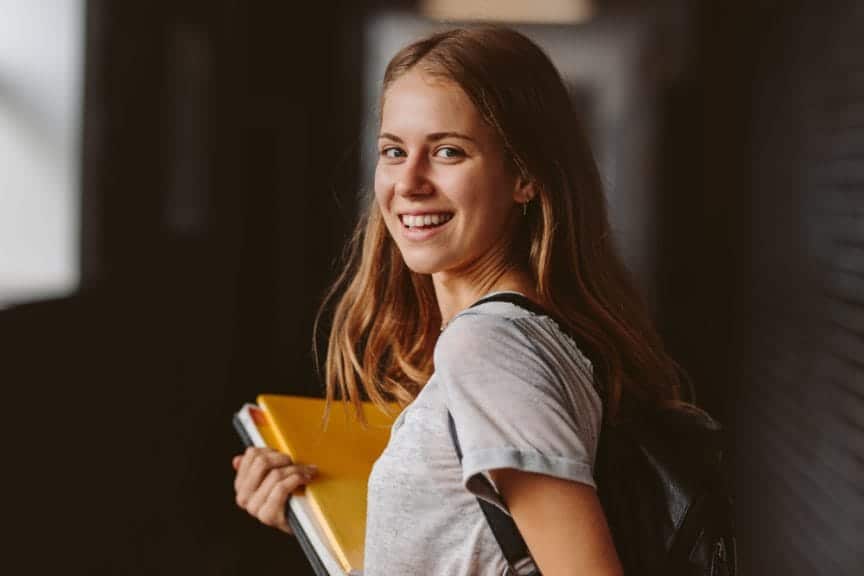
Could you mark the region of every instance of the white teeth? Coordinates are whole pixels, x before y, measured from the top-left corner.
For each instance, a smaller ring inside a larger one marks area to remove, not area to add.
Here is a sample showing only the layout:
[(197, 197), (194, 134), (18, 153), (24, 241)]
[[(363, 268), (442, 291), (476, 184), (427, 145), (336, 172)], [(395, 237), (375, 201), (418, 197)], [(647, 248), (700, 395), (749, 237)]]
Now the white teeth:
[(440, 213), (438, 214), (410, 215), (402, 215), (401, 220), (404, 226), (410, 228), (430, 226), (436, 226), (444, 223), (448, 221), (452, 218), (452, 214), (446, 213)]

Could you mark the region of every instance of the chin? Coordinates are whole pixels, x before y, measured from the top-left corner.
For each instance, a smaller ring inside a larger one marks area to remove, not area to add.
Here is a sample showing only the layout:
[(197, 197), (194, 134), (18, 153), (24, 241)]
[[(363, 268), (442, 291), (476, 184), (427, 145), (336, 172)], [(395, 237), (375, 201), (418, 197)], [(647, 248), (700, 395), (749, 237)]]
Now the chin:
[(432, 263), (418, 259), (405, 259), (403, 256), (403, 260), (407, 267), (413, 272), (417, 274), (421, 274), (430, 275), (441, 270), (441, 267), (437, 266)]
[(404, 263), (411, 271), (417, 274), (426, 274), (430, 275), (443, 270), (447, 268), (446, 264), (437, 258), (431, 258), (426, 255), (412, 254), (406, 254), (401, 252), (402, 258)]

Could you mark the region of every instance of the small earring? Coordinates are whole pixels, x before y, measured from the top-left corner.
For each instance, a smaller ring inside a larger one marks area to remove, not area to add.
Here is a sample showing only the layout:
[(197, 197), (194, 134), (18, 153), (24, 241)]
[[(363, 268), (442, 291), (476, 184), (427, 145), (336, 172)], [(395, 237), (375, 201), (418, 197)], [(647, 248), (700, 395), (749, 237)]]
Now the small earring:
[(528, 203), (531, 201), (529, 199), (522, 204), (523, 217), (527, 216)]

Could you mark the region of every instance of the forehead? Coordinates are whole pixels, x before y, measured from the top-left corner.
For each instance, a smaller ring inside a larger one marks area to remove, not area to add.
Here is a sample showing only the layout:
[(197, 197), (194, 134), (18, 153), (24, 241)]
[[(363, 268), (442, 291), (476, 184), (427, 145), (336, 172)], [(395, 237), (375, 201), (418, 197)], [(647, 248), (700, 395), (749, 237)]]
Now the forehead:
[(410, 132), (424, 132), (459, 131), (476, 133), (488, 130), (475, 106), (465, 92), (454, 82), (435, 77), (415, 69), (404, 74), (389, 86), (384, 94), (381, 119), (382, 131), (397, 133), (401, 131)]

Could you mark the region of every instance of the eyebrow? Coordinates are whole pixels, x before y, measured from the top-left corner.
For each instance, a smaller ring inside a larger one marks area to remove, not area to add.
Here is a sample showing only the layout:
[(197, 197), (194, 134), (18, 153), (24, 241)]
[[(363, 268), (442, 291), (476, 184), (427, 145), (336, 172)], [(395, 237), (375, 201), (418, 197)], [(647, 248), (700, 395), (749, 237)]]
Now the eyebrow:
[[(429, 141), (439, 141), (446, 138), (453, 138), (465, 140), (474, 143), (474, 139), (467, 135), (462, 133), (451, 131), (439, 132), (428, 134), (426, 138)], [(399, 143), (404, 143), (404, 141), (399, 137), (391, 133), (384, 132), (379, 135), (378, 139), (387, 139)]]

